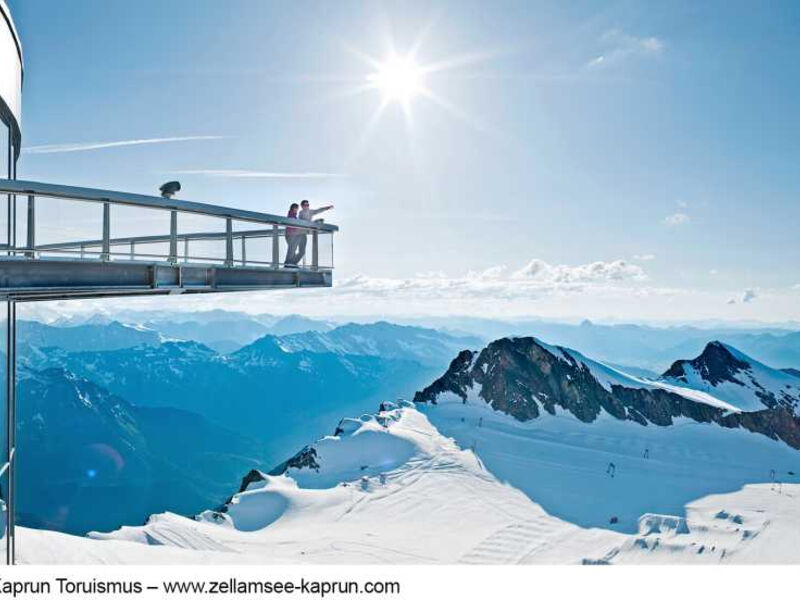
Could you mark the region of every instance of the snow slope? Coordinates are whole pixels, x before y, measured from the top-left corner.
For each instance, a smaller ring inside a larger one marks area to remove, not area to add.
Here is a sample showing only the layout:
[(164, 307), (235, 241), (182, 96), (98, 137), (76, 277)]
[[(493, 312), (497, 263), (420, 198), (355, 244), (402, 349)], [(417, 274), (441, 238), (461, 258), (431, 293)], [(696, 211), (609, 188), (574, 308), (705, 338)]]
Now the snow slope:
[[(152, 516), (146, 525), (83, 538), (30, 530), (18, 532), (21, 562), (392, 563), (600, 563), (799, 562), (800, 487), (788, 473), (800, 470), (800, 452), (756, 433), (685, 422), (672, 427), (655, 427), (603, 418), (591, 424), (560, 414), (522, 423), (470, 397), (466, 405), (455, 394), (421, 410), (407, 406), (340, 423), (339, 435), (326, 437), (301, 452), (282, 475), (258, 475), (220, 511), (206, 511), (193, 520), (168, 513)], [(614, 478), (606, 472), (609, 461), (615, 464)]]
[[(152, 517), (144, 527), (125, 527), (109, 534), (94, 533), (89, 540), (25, 529), (20, 549), (22, 562), (60, 561), (143, 562), (150, 556), (153, 561), (207, 562), (212, 554), (216, 562), (323, 563), (413, 563), (504, 562), (519, 560), (536, 549), (549, 548), (541, 560), (548, 562), (581, 562), (588, 547), (608, 554), (625, 539), (615, 532), (581, 528), (548, 515), (521, 492), (498, 481), (469, 450), (464, 450), (437, 432), (423, 414), (410, 407), (380, 414), (386, 428), (375, 418), (366, 418), (357, 430), (339, 437), (328, 437), (315, 444), (320, 469), (290, 469), (282, 476), (267, 476), (232, 498), (225, 513), (206, 512), (194, 520), (167, 513)], [(74, 540), (76, 553), (67, 552)], [(39, 554), (43, 546), (53, 549)]]
[(584, 365), (604, 388), (608, 391), (612, 391), (612, 386), (616, 385), (622, 387), (638, 389), (661, 389), (672, 392), (692, 401), (733, 412), (737, 412), (741, 409), (735, 404), (727, 402), (716, 394), (711, 394), (703, 391), (703, 386), (696, 387), (691, 385), (679, 386), (668, 380), (652, 379), (634, 376), (601, 362), (589, 358), (575, 350), (558, 346), (553, 346), (536, 339), (536, 343), (547, 350), (554, 356), (559, 359)]
[(456, 394), (441, 394), (436, 405), (426, 405), (421, 409), (440, 433), (455, 440), (461, 447), (473, 449), (487, 469), (501, 480), (519, 489), (542, 506), (548, 513), (584, 527), (603, 527), (630, 534), (637, 532), (639, 517), (647, 512), (683, 516), (685, 504), (710, 494), (731, 493), (750, 483), (771, 483), (773, 478), (800, 483), (800, 453), (786, 444), (757, 433), (679, 418), (673, 426), (663, 427), (619, 420), (604, 413), (592, 423), (584, 423), (564, 411), (523, 422), (489, 407), (474, 387), (465, 404)]

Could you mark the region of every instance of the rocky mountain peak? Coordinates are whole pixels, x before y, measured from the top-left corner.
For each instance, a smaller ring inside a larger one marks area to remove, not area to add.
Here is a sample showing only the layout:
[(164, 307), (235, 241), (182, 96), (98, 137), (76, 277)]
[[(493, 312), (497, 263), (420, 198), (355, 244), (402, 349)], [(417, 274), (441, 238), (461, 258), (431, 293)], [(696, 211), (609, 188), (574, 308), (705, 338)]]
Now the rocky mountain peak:
[(745, 385), (741, 378), (736, 378), (738, 374), (749, 369), (751, 364), (735, 356), (729, 347), (718, 341), (708, 343), (702, 353), (693, 360), (678, 360), (662, 375), (667, 378), (674, 378), (685, 382), (687, 378), (687, 366), (691, 366), (703, 379), (713, 386), (726, 381), (741, 385)]
[[(684, 417), (702, 423), (713, 423), (732, 428), (740, 427), (785, 441), (794, 447), (800, 447), (800, 419), (794, 416), (792, 409), (798, 402), (791, 388), (780, 381), (780, 389), (774, 391), (773, 374), (780, 372), (757, 363), (757, 373), (739, 352), (719, 342), (709, 343), (697, 359), (675, 362), (662, 380), (637, 378), (592, 360), (573, 350), (546, 344), (533, 337), (496, 339), (479, 352), (465, 350), (459, 353), (442, 376), (414, 396), (414, 403), (435, 405), (444, 401), (484, 402), (494, 409), (523, 422), (563, 411), (586, 423), (592, 423), (604, 412), (612, 417), (645, 425), (671, 426), (675, 418)], [(702, 388), (712, 381), (736, 382), (750, 402), (733, 403), (717, 397)], [(701, 387), (696, 387), (698, 372), (704, 377)], [(764, 385), (755, 380), (755, 375), (763, 375)], [(736, 379), (737, 375), (750, 382), (746, 385)]]

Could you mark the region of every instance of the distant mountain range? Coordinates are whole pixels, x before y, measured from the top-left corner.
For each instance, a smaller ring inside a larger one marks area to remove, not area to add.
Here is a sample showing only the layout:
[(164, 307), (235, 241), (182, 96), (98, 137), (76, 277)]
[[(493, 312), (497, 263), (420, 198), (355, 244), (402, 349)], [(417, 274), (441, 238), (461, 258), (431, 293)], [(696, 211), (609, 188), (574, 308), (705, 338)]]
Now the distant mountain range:
[[(605, 362), (622, 366), (628, 371), (663, 372), (677, 357), (698, 355), (709, 340), (715, 339), (736, 348), (757, 360), (775, 367), (800, 369), (800, 327), (780, 326), (740, 326), (713, 324), (706, 326), (655, 326), (632, 324), (599, 324), (588, 321), (576, 324), (536, 320), (503, 320), (460, 317), (400, 319), (394, 323), (435, 330), (457, 337), (479, 337), (484, 343), (504, 337), (536, 337), (558, 345), (574, 348)], [(51, 323), (59, 327), (119, 322), (135, 328), (148, 329), (173, 339), (199, 342), (223, 354), (232, 352), (266, 335), (282, 336), (312, 331), (326, 332), (347, 324), (295, 315), (281, 316), (214, 310), (182, 313), (171, 311), (122, 311), (84, 315), (59, 320)]]
[(213, 425), (196, 414), (169, 408), (136, 407), (89, 380), (60, 369), (33, 370), (23, 369), (19, 375), (18, 457), (19, 473), (19, 521), (23, 524), (81, 534), (103, 522), (106, 527), (139, 522), (154, 510), (161, 510), (166, 503), (181, 512), (197, 510), (206, 505), (236, 481), (242, 468), (262, 465), (266, 455), (260, 442)]
[(497, 319), (455, 318), (423, 319), (419, 321), (459, 336), (468, 333), (480, 336), (485, 342), (504, 337), (536, 337), (558, 345), (574, 348), (605, 362), (659, 372), (665, 370), (676, 357), (698, 355), (709, 340), (718, 340), (740, 350), (755, 359), (778, 368), (800, 368), (800, 328), (758, 327), (711, 326), (707, 327), (681, 326), (660, 327), (632, 324), (605, 325), (585, 321), (579, 324), (573, 324), (542, 321), (501, 321)]
[[(63, 327), (24, 322), (20, 335), (21, 403), (25, 408), (20, 424), (26, 473), (58, 473), (52, 486), (46, 483), (53, 476), (23, 480), (25, 508), (21, 513), (21, 523), (75, 532), (136, 522), (153, 510), (153, 501), (178, 512), (195, 511), (221, 495), (244, 465), (259, 466), (273, 464), (285, 458), (288, 450), (316, 437), (344, 414), (361, 413), (383, 397), (407, 396), (445, 366), (449, 357), (467, 340), (420, 328), (394, 326), (386, 323), (345, 326), (328, 338), (316, 331), (280, 337), (267, 335), (227, 356), (195, 341), (177, 341), (146, 327), (94, 322)], [(110, 452), (125, 469), (112, 473), (100, 467)], [(155, 485), (162, 491), (153, 496)]]

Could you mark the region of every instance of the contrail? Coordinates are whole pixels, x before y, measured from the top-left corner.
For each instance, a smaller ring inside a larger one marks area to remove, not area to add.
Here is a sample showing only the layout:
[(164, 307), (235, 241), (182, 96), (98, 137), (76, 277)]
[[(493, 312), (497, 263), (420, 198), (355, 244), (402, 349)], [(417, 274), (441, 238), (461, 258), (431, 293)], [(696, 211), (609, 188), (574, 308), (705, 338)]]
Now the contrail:
[(125, 140), (106, 142), (82, 143), (55, 144), (32, 146), (23, 149), (23, 153), (32, 154), (44, 154), (86, 151), (149, 144), (158, 144), (191, 141), (227, 139), (230, 136), (184, 136), (180, 137), (150, 138), (143, 139)]
[(343, 174), (324, 172), (283, 172), (230, 169), (199, 169), (197, 170), (186, 170), (170, 171), (171, 174), (180, 175), (199, 175), (213, 177), (236, 178), (250, 178), (305, 179), (347, 177)]

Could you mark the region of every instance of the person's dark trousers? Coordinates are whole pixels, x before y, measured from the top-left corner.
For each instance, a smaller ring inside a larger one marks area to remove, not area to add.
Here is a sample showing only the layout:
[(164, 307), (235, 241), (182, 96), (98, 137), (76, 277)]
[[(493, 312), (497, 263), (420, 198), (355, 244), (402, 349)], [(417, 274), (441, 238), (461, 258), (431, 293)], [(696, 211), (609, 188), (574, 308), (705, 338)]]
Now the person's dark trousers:
[(285, 266), (296, 266), (300, 259), (298, 255), (298, 247), (300, 244), (300, 236), (286, 236), (287, 247), (287, 251), (284, 263)]
[(297, 242), (297, 247), (295, 260), (295, 264), (299, 264), (305, 255), (307, 243), (307, 235), (305, 234), (300, 235), (296, 236)]

